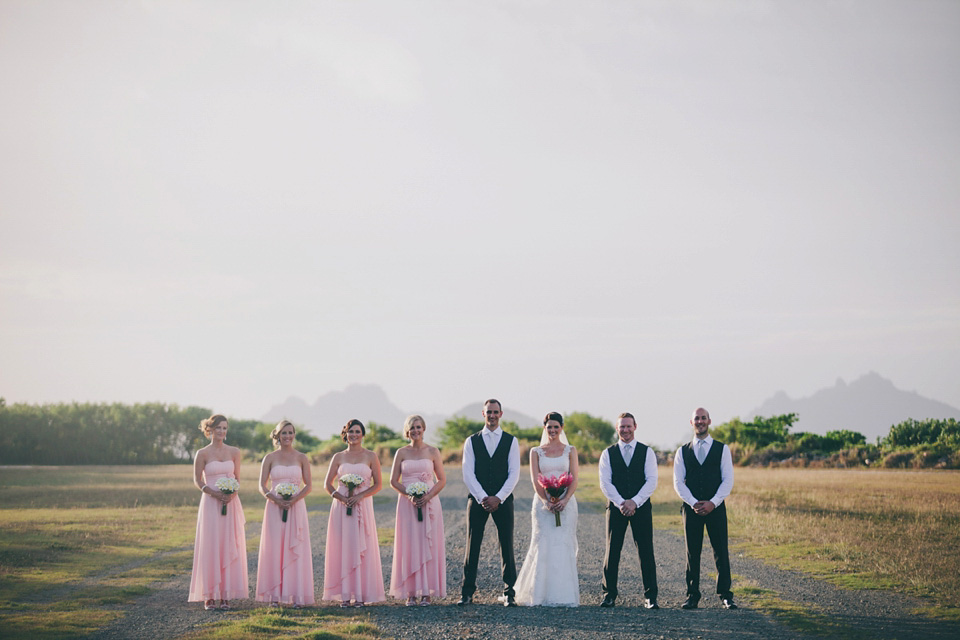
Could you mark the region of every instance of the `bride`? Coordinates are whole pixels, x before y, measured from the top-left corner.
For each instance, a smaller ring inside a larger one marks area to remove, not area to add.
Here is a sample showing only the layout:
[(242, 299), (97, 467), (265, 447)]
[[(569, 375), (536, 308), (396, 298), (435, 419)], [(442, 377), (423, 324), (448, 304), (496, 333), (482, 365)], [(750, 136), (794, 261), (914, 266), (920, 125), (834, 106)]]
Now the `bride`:
[[(577, 487), (579, 469), (576, 449), (568, 443), (563, 431), (563, 416), (556, 412), (546, 414), (541, 445), (530, 450), (531, 481), (536, 492), (531, 512), (532, 530), (530, 546), (517, 580), (516, 601), (520, 605), (579, 606), (579, 588), (577, 566), (578, 544), (576, 534), (578, 515), (577, 503), (574, 493)], [(568, 471), (574, 480), (559, 499), (552, 499), (537, 479), (541, 474), (546, 478), (559, 476)], [(556, 523), (556, 514), (560, 514), (560, 527)]]

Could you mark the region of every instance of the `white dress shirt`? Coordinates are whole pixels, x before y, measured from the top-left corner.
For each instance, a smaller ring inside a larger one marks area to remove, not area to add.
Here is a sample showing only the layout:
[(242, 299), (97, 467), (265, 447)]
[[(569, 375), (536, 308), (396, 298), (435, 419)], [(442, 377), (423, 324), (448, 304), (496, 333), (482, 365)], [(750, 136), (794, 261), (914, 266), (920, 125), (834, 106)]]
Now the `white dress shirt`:
[[(462, 459), (462, 468), (463, 480), (470, 493), (478, 503), (488, 496), (477, 479), (475, 473), (475, 458), (471, 440), (472, 436), (467, 438), (464, 444)], [(515, 436), (512, 441), (507, 461), (508, 469), (508, 476), (503, 486), (496, 496), (502, 503), (513, 491), (519, 481), (520, 461), (518, 440)], [(504, 432), (499, 426), (494, 432), (484, 427), (481, 435), (488, 454), (492, 457), (498, 446)]]
[[(732, 456), (728, 446), (724, 444), (722, 448), (720, 469), (721, 473), (721, 483), (716, 493), (709, 501), (713, 503), (715, 507), (719, 507), (722, 502), (731, 493), (733, 486), (733, 470)], [(698, 501), (693, 495), (686, 483), (686, 471), (682, 451), (683, 447), (679, 447), (674, 457), (674, 488), (679, 497), (691, 507)], [(714, 440), (709, 434), (703, 440), (703, 446), (708, 454)], [(698, 439), (694, 438), (691, 443), (695, 453), (698, 446)]]
[[(644, 462), (645, 481), (635, 496), (623, 498), (612, 484), (612, 469), (610, 463), (608, 450), (604, 449), (599, 462), (599, 480), (601, 490), (604, 496), (618, 508), (628, 499), (632, 499), (638, 507), (648, 500), (652, 495), (657, 487), (658, 475), (656, 455), (652, 447), (647, 447), (646, 458)], [(634, 438), (630, 443), (618, 442), (621, 454), (625, 461), (629, 466), (638, 443)]]

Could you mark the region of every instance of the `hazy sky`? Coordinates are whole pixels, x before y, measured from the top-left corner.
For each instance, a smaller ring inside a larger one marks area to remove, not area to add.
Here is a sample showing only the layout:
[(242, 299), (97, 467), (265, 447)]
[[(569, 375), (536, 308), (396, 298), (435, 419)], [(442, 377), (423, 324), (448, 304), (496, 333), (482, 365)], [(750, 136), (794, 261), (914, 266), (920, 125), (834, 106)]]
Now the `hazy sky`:
[(960, 407), (960, 1), (750, 2), (397, 2), (393, 1), (179, 2), (0, 0), (0, 394), (10, 402), (106, 401), (196, 404), (239, 417), (257, 417), (292, 394), (308, 400), (355, 382), (378, 382), (404, 411), (450, 412), (491, 395), (526, 413), (584, 410), (610, 418), (627, 409), (638, 415), (643, 440), (674, 443), (697, 404), (711, 409), (716, 422), (749, 412), (780, 388), (796, 397), (873, 370), (905, 388)]

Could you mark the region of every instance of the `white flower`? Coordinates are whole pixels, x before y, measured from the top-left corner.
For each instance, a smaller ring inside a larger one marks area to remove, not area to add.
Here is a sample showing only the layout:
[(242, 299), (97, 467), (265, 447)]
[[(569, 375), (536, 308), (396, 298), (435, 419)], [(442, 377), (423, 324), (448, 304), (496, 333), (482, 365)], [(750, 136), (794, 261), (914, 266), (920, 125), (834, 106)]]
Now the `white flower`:
[(281, 482), (274, 486), (274, 492), (288, 501), (298, 490), (298, 486), (288, 482)]
[(222, 477), (215, 482), (215, 487), (223, 493), (230, 494), (237, 492), (240, 487), (238, 480), (228, 477)]
[(426, 483), (418, 481), (413, 483), (406, 487), (406, 491), (407, 495), (419, 497), (425, 495), (429, 491), (429, 487)]
[(352, 489), (360, 486), (364, 481), (361, 475), (355, 474), (345, 474), (339, 477), (339, 482), (342, 484)]

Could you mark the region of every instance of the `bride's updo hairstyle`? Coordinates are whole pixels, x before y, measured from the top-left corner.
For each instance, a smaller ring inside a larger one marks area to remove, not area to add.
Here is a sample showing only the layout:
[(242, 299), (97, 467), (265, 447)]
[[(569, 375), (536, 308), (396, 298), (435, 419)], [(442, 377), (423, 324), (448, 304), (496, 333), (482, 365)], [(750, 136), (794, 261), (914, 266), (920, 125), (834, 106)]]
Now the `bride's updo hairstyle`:
[(276, 449), (280, 449), (280, 433), (283, 429), (285, 427), (289, 425), (294, 431), (294, 435), (296, 435), (296, 427), (289, 420), (283, 420), (275, 426), (270, 435), (274, 443)]
[(215, 426), (221, 422), (227, 421), (226, 417), (220, 414), (215, 414), (200, 422), (199, 429), (207, 436), (209, 436)]
[(347, 442), (347, 433), (349, 429), (353, 426), (359, 426), (363, 435), (365, 436), (365, 428), (363, 424), (360, 420), (356, 419), (352, 419), (342, 428), (341, 433), (341, 438), (343, 442)]
[(544, 427), (551, 420), (557, 421), (562, 427), (564, 423), (562, 414), (555, 412), (548, 412), (543, 420)]

